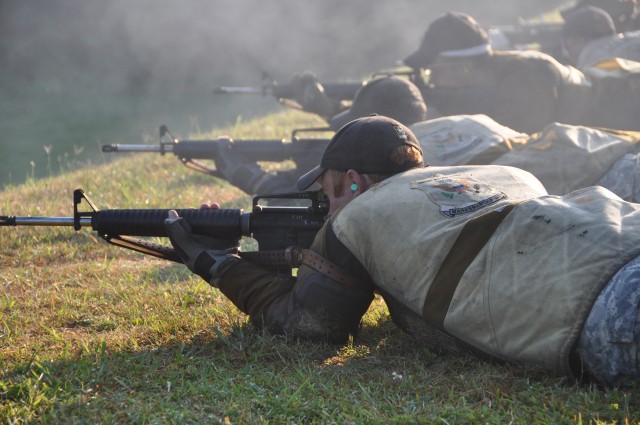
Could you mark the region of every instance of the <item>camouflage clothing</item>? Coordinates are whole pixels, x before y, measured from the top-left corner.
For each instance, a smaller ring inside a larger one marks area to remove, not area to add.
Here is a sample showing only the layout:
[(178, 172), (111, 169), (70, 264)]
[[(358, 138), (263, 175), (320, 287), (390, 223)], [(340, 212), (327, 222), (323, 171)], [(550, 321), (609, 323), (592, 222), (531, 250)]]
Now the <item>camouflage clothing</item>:
[(630, 262), (617, 272), (605, 287), (598, 297), (586, 321), (578, 342), (577, 350), (581, 357), (584, 368), (588, 374), (602, 384), (618, 386), (628, 385), (640, 375), (640, 358), (639, 354), (640, 338), (640, 256)]
[(610, 169), (597, 183), (597, 185), (607, 188), (625, 200), (631, 202), (640, 202), (640, 154), (634, 153), (628, 153), (614, 163)]

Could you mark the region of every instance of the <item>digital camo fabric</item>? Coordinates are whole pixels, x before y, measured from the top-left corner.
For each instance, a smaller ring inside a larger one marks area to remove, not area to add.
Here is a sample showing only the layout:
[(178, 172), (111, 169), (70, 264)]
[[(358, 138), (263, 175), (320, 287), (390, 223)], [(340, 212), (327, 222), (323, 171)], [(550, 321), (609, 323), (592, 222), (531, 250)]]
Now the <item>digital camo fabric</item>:
[(627, 201), (636, 203), (640, 202), (640, 154), (636, 153), (628, 153), (614, 163), (607, 173), (597, 182), (597, 185), (607, 188), (622, 198)]
[(578, 342), (578, 349), (585, 367), (596, 380), (603, 384), (618, 386), (627, 386), (640, 376), (640, 357), (638, 351), (640, 344), (640, 258), (635, 258), (616, 273), (609, 283), (605, 287), (597, 299), (588, 317)]

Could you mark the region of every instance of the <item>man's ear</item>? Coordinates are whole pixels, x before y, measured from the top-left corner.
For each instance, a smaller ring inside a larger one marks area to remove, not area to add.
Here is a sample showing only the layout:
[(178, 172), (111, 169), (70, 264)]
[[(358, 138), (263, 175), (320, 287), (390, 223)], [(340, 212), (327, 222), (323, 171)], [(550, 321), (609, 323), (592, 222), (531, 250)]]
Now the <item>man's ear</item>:
[(367, 189), (369, 185), (365, 174), (361, 174), (356, 171), (350, 168), (346, 173), (345, 184), (345, 189), (355, 194), (361, 193)]

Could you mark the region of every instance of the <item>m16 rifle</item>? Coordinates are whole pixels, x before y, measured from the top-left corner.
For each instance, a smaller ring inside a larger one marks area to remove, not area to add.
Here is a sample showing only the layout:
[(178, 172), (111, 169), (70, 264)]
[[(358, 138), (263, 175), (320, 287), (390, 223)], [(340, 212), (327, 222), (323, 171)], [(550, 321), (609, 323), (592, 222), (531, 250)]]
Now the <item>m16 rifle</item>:
[(220, 144), (230, 142), (232, 150), (240, 156), (250, 161), (280, 162), (288, 160), (294, 161), (298, 169), (305, 170), (313, 168), (317, 163), (330, 139), (314, 138), (302, 138), (297, 135), (303, 132), (325, 132), (330, 130), (326, 128), (313, 128), (294, 130), (289, 141), (282, 139), (254, 139), (250, 140), (223, 138), (215, 140), (180, 140), (172, 135), (166, 126), (162, 125), (159, 130), (160, 140), (159, 145), (141, 144), (103, 144), (101, 148), (102, 152), (110, 153), (123, 152), (157, 152), (161, 154), (171, 153), (178, 157), (182, 163), (190, 169), (220, 178), (225, 178), (218, 170), (200, 161), (201, 160), (211, 160), (216, 161)]
[[(428, 76), (423, 70), (411, 69), (398, 63), (396, 68), (380, 72), (373, 73), (370, 80), (357, 83), (321, 83), (329, 98), (333, 95), (336, 99), (353, 101), (357, 91), (371, 81), (379, 77), (388, 76), (392, 75), (408, 79), (419, 88), (427, 105), (431, 107), (433, 102), (438, 103), (441, 99), (445, 99), (452, 93), (454, 93), (459, 89), (446, 87), (434, 87), (428, 84)], [(279, 85), (272, 81), (271, 77), (263, 77), (263, 84), (262, 88), (250, 87), (220, 87), (216, 88), (216, 93), (272, 94), (277, 98), (279, 102), (288, 107), (313, 113), (318, 113), (314, 111), (306, 109), (294, 99), (295, 95), (292, 85)], [(342, 105), (345, 109), (348, 106)]]
[(535, 24), (527, 24), (498, 26), (488, 27), (487, 32), (491, 41), (492, 47), (496, 50), (537, 50), (550, 55), (564, 63), (564, 55), (562, 35), (563, 23), (537, 23)]
[[(258, 87), (244, 87), (222, 86), (214, 88), (214, 94), (248, 94), (252, 95), (273, 96), (280, 102), (289, 107), (296, 109), (303, 109), (294, 99), (296, 98), (295, 89), (293, 84), (279, 84), (267, 73), (263, 71), (262, 78), (262, 84)], [(366, 84), (366, 80), (357, 82), (333, 83), (322, 83), (325, 92), (328, 97), (338, 100), (345, 100), (350, 101), (354, 98), (357, 91)]]
[[(240, 256), (253, 263), (271, 268), (279, 272), (290, 274), (292, 269), (299, 266), (300, 250), (310, 248), (317, 232), (322, 226), (328, 213), (328, 201), (321, 191), (255, 196), (251, 213), (240, 209), (173, 209), (189, 223), (194, 234), (223, 239), (238, 240), (242, 237), (251, 237), (258, 242), (258, 251), (240, 252)], [(170, 209), (115, 209), (99, 210), (80, 188), (74, 191), (74, 217), (0, 216), (0, 226), (72, 226), (76, 230), (90, 226), (102, 238), (111, 244), (170, 261), (182, 262), (173, 248), (136, 237), (168, 237), (164, 223)], [(292, 199), (304, 201), (311, 205), (294, 207), (276, 207), (261, 205), (260, 200), (275, 199)], [(83, 200), (89, 206), (83, 211), (79, 211)]]

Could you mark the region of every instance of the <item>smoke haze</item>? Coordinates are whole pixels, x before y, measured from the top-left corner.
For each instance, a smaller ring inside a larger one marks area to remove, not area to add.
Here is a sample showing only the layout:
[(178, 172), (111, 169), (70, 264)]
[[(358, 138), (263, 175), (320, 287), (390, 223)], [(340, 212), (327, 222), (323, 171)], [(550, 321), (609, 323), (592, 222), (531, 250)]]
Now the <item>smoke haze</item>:
[(530, 17), (554, 8), (560, 2), (552, 0), (452, 0), (447, 2), (432, 0), (350, 0), (280, 0), (276, 1), (234, 0), (34, 0), (12, 1), (0, 1), (0, 88), (3, 94), (0, 103), (0, 186), (8, 182), (21, 183), (27, 174), (46, 175), (47, 156), (42, 146), (48, 146), (54, 156), (71, 151), (80, 159), (97, 157), (100, 143), (140, 143), (161, 124), (168, 124), (174, 133), (185, 137), (198, 126), (205, 131), (235, 120), (237, 116), (249, 117), (281, 108), (272, 98), (236, 98), (212, 96), (212, 88), (222, 85), (259, 85), (261, 72), (266, 71), (279, 81), (287, 83), (292, 73), (311, 70), (323, 81), (360, 79), (390, 67), (416, 49), (429, 21), (450, 9), (472, 14), (484, 25), (515, 23), (517, 17)]

